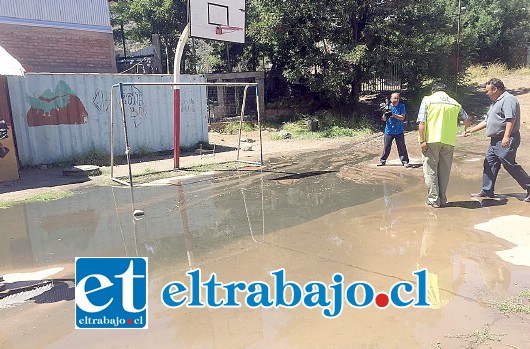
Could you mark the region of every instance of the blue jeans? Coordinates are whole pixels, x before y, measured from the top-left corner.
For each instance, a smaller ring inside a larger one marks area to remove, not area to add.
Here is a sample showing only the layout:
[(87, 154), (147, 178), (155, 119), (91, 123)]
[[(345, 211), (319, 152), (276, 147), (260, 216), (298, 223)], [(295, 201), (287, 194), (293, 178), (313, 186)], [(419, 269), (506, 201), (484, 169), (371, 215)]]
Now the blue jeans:
[(380, 162), (385, 163), (390, 153), (392, 145), (392, 141), (395, 139), (400, 159), (403, 165), (404, 164), (409, 162), (408, 154), (405, 142), (404, 133), (396, 134), (388, 134), (384, 133), (384, 146), (383, 151), (381, 155)]
[(502, 140), (503, 136), (492, 137), (490, 143), (484, 162), (484, 166), (482, 192), (493, 195), (494, 191), (495, 183), (500, 169), (501, 163), (506, 170), (518, 183), (522, 188), (528, 191), (530, 190), (530, 178), (525, 171), (515, 160), (517, 151), (520, 144), (520, 133), (512, 133), (507, 149), (502, 147)]

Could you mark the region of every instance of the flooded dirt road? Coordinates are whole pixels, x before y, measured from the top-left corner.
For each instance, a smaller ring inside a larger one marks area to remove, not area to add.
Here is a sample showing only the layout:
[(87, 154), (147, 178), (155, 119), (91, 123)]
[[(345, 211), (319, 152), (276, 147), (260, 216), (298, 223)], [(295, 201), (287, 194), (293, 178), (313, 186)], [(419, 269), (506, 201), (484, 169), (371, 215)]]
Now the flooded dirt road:
[[(505, 194), (491, 200), (473, 201), (467, 195), (480, 185), (480, 162), (471, 154), (457, 153), (449, 191), (450, 207), (436, 210), (425, 206), (421, 169), (391, 166), (381, 169), (366, 163), (373, 155), (359, 156), (347, 148), (290, 159), (276, 159), (262, 169), (251, 168), (188, 179), (177, 185), (134, 188), (134, 204), (128, 188), (93, 187), (72, 197), (48, 203), (18, 205), (1, 211), (0, 274), (64, 268), (51, 278), (55, 279), (54, 288), (26, 301), (0, 308), (0, 348), (417, 348), (530, 348), (529, 315), (505, 315), (495, 306), (530, 287), (530, 268), (525, 256), (530, 234), (529, 205), (520, 201), (521, 192), (502, 172), (498, 191)], [(167, 283), (174, 281), (190, 283), (186, 272), (199, 267), (205, 277), (215, 272), (220, 281), (273, 282), (270, 272), (284, 267), (287, 280), (303, 284), (314, 281), (333, 285), (333, 274), (342, 273), (345, 284), (361, 281), (369, 282), (378, 291), (384, 291), (401, 281), (417, 282), (412, 272), (425, 268), (428, 275), (427, 291), (430, 308), (354, 308), (345, 305), (340, 315), (330, 319), (323, 316), (321, 307), (265, 308), (167, 308), (161, 301), (160, 292)], [(148, 302), (149, 328), (145, 330), (75, 330), (74, 259), (83, 257), (140, 256), (149, 258)], [(134, 220), (132, 212), (137, 208), (146, 214)], [(475, 169), (461, 172), (462, 167)]]

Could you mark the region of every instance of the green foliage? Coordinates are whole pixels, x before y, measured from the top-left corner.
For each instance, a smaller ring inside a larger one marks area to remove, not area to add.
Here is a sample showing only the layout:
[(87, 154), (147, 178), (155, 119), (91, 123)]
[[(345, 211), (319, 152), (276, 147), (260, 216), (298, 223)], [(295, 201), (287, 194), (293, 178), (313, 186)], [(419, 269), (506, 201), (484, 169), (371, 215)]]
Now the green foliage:
[[(351, 118), (338, 116), (336, 111), (321, 111), (310, 116), (306, 115), (300, 115), (298, 120), (285, 123), (281, 128), (290, 133), (292, 137), (296, 138), (307, 139), (330, 138), (347, 137), (351, 137), (359, 135), (368, 135), (374, 132), (371, 125), (364, 118)], [(309, 120), (317, 121), (318, 127), (318, 131), (310, 131), (308, 125)], [(278, 135), (274, 135), (271, 139), (280, 139)]]
[(530, 289), (526, 289), (521, 291), (518, 295), (510, 299), (496, 304), (497, 308), (501, 312), (506, 315), (517, 314), (530, 314)]
[[(361, 84), (375, 77), (386, 77), (391, 69), (397, 72), (408, 89), (419, 91), (424, 81), (441, 78), (451, 86), (462, 80), (465, 69), (468, 65), (498, 62), (512, 68), (526, 63), (527, 44), (530, 40), (530, 0), (462, 0), (461, 5), (466, 9), (458, 9), (459, 1), (433, 0), (364, 0), (360, 1), (346, 0), (248, 0), (246, 13), (247, 45), (193, 39), (183, 58), (185, 71), (204, 72), (246, 71), (267, 68), (269, 78), (280, 79), (289, 86), (277, 92), (281, 95), (300, 95), (309, 100), (318, 100), (333, 106), (358, 103)], [(171, 56), (186, 21), (186, 0), (125, 0), (111, 3), (113, 25), (125, 24), (128, 38), (147, 43), (152, 33), (159, 33)], [(457, 45), (457, 32), (460, 32), (460, 45)]]
[(193, 172), (200, 173), (216, 171), (236, 170), (242, 167), (249, 166), (238, 162), (230, 161), (228, 162), (219, 163), (203, 164), (189, 167), (180, 169), (187, 172)]
[[(152, 182), (157, 180), (175, 177), (175, 173), (173, 170), (165, 171), (160, 171), (148, 168), (146, 168), (142, 174), (133, 175), (133, 185), (138, 185)], [(129, 181), (129, 176), (118, 177), (118, 179), (125, 181)]]
[[(216, 130), (220, 133), (225, 134), (230, 134), (230, 135), (239, 133), (240, 123), (238, 122), (229, 122), (221, 128)], [(246, 122), (245, 122), (241, 125), (242, 131), (243, 132), (249, 132), (253, 131), (257, 129), (257, 124)]]
[(351, 137), (355, 135), (355, 130), (338, 126), (333, 126), (329, 128), (322, 131), (322, 136), (326, 138), (350, 137)]
[(87, 165), (106, 166), (110, 165), (110, 154), (102, 149), (96, 149), (94, 148), (87, 152), (79, 155), (74, 158), (72, 162), (76, 165)]
[(453, 338), (462, 339), (469, 343), (464, 347), (469, 348), (482, 348), (484, 347), (493, 348), (492, 344), (498, 343), (504, 347), (517, 348), (515, 347), (503, 342), (503, 337), (506, 336), (506, 333), (496, 333), (491, 331), (487, 323), (483, 328), (474, 330), (472, 333), (451, 335), (453, 334), (446, 334), (445, 337), (449, 338)]
[(75, 195), (75, 193), (67, 191), (49, 191), (44, 193), (40, 193), (25, 199), (15, 200), (0, 200), (0, 209), (6, 209), (18, 204), (28, 203), (45, 202), (63, 199)]
[[(300, 120), (296, 122), (290, 122), (283, 125), (282, 130), (286, 131), (286, 132), (290, 133), (293, 138), (308, 139), (315, 139), (323, 137), (319, 132), (310, 132), (307, 127), (307, 122), (304, 120)], [(271, 138), (275, 140), (280, 139), (278, 135), (275, 135)]]
[(530, 40), (530, 0), (469, 0), (464, 2), (465, 8), (461, 15), (462, 23), (462, 57), (466, 63), (474, 64), (478, 63), (483, 64), (497, 62), (503, 63), (512, 68), (525, 64), (527, 47)]
[[(111, 23), (114, 28), (114, 35), (116, 43), (121, 43), (121, 37), (120, 26), (123, 25), (125, 30), (125, 36), (128, 41), (133, 41), (138, 43), (149, 44), (151, 39), (151, 34), (159, 34), (162, 45), (166, 48), (169, 54), (168, 58), (171, 63), (174, 59), (173, 54), (178, 42), (178, 39), (186, 24), (187, 18), (187, 0), (123, 0), (110, 2)], [(190, 54), (189, 46), (185, 53), (184, 62)], [(161, 60), (165, 63), (165, 58)], [(165, 55), (164, 48), (162, 53)]]

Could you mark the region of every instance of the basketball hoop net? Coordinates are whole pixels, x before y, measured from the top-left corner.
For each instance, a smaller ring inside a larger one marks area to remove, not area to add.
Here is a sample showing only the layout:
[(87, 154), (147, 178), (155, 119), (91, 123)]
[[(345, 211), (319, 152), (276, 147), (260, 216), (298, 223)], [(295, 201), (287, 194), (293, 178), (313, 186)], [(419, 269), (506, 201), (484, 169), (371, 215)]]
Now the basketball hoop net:
[(219, 35), (220, 35), (237, 31), (240, 31), (244, 29), (240, 27), (229, 26), (219, 25), (216, 28), (216, 34)]

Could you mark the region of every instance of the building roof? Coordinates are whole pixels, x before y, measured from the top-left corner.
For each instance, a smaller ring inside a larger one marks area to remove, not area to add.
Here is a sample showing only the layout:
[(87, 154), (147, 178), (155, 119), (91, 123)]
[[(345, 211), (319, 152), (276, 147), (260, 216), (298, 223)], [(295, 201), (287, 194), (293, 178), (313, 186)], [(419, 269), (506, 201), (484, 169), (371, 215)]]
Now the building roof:
[(0, 45), (0, 75), (16, 75), (21, 76), (25, 74), (25, 70), (17, 59), (12, 56)]

